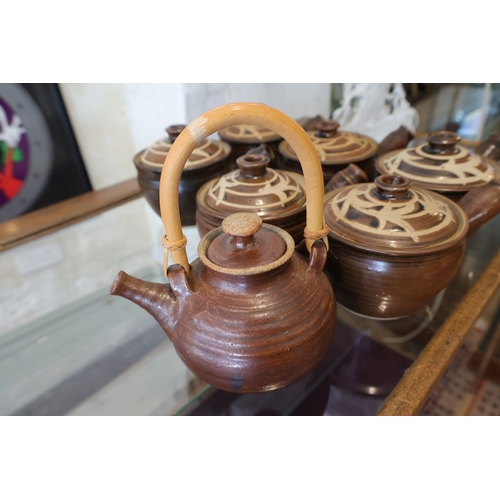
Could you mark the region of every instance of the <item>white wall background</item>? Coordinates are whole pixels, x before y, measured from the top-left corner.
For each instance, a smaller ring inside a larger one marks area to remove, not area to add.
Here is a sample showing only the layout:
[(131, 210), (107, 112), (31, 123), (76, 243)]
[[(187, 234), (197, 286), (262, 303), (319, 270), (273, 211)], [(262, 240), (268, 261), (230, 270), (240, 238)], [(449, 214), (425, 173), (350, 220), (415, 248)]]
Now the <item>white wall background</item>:
[[(180, 83), (160, 84), (87, 84), (61, 83), (61, 90), (93, 188), (100, 189), (136, 176), (136, 172), (132, 159), (136, 153), (165, 135), (165, 127), (175, 123), (187, 123), (207, 110), (225, 103), (239, 101), (261, 102), (277, 108), (295, 118), (319, 114), (330, 116), (330, 84), (315, 84), (184, 84)], [(123, 269), (132, 274), (149, 262), (154, 262), (162, 252), (160, 238), (163, 233), (161, 221), (143, 198), (109, 211), (86, 221), (0, 254), (0, 274), (2, 278), (0, 292), (1, 314), (0, 335), (14, 328), (100, 289), (109, 287), (118, 271)], [(188, 254), (193, 256), (198, 242), (191, 237), (197, 233), (190, 228), (185, 228), (189, 243)]]
[(186, 101), (186, 118), (190, 121), (209, 109), (230, 102), (256, 102), (272, 106), (294, 118), (299, 118), (303, 116), (314, 116), (320, 113), (327, 118), (330, 116), (330, 84), (320, 83), (305, 83), (283, 84), (278, 83), (256, 84), (249, 83), (207, 84), (183, 84), (183, 90)]

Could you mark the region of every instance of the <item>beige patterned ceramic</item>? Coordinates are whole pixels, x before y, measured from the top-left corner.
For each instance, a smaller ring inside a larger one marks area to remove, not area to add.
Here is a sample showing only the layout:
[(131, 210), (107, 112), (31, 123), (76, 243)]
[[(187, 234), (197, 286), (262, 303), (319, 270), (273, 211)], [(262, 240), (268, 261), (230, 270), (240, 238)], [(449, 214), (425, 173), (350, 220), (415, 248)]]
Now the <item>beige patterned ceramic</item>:
[(249, 124), (236, 124), (218, 131), (221, 139), (231, 145), (232, 151), (231, 157), (232, 169), (236, 168), (236, 161), (239, 157), (244, 155), (251, 149), (263, 145), (272, 150), (270, 166), (277, 167), (276, 159), (278, 155), (278, 144), (282, 141), (282, 137), (270, 130), (260, 126)]
[[(318, 122), (316, 130), (307, 132), (315, 147), (322, 165), (325, 183), (327, 183), (336, 172), (345, 168), (351, 163), (355, 163), (370, 176), (373, 171), (373, 158), (377, 151), (377, 144), (373, 139), (361, 134), (340, 130), (338, 122), (331, 120), (325, 120)], [(298, 171), (299, 167), (296, 155), (292, 148), (286, 141), (282, 141), (279, 146), (280, 160), (280, 168)]]
[(478, 154), (470, 151), (459, 143), (461, 139), (456, 133), (445, 131), (441, 131), (430, 134), (427, 141), (408, 148), (390, 152), (381, 156), (376, 161), (376, 170), (382, 174), (401, 175), (412, 181), (414, 185), (445, 194), (453, 199), (457, 199), (470, 190), (486, 184), (495, 178), (500, 177), (500, 167), (497, 162), (489, 158), (485, 158)]
[(225, 217), (236, 212), (250, 211), (259, 215), (263, 221), (277, 226), (289, 232), (297, 243), (303, 239), (303, 230), (305, 226), (306, 201), (305, 190), (305, 182), (303, 176), (294, 172), (290, 172), (269, 168), (269, 159), (266, 155), (248, 154), (237, 159), (238, 170), (230, 172), (208, 182), (199, 190), (196, 199), (197, 207), (196, 222), (201, 236), (220, 225)]
[(412, 186), (412, 182), (400, 176), (386, 174), (376, 178), (375, 182), (349, 186), (332, 191), (325, 195), (324, 217), (329, 229), (329, 253), (325, 270), (332, 284), (338, 302), (349, 310), (362, 315), (382, 319), (390, 319), (405, 316), (427, 305), (449, 282), (457, 272), (464, 254), (467, 234), (498, 213), (500, 209), (500, 182), (494, 181), (472, 191), (462, 198), (459, 204), (440, 194), (418, 187)]
[[(208, 139), (198, 145), (191, 154), (183, 170), (180, 183), (180, 208), (182, 224), (188, 226), (195, 224), (196, 194), (199, 188), (206, 182), (230, 170), (230, 159), (231, 147), (223, 141)], [(176, 138), (186, 125), (173, 125), (167, 128), (168, 137), (160, 139), (134, 157), (134, 161), (138, 174), (139, 184), (148, 202), (158, 215), (160, 215), (159, 196), (159, 187), (161, 174), (165, 160)]]

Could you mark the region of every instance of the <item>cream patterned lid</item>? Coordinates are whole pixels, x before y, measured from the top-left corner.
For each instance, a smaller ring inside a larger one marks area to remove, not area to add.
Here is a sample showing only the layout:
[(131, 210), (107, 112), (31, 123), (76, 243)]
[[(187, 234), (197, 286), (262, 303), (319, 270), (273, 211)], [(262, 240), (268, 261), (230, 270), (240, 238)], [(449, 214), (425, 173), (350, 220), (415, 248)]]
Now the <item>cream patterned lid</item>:
[(280, 135), (268, 129), (254, 125), (244, 124), (239, 125), (234, 125), (225, 128), (219, 131), (219, 135), (221, 139), (230, 143), (243, 144), (258, 144), (278, 141), (282, 139)]
[(225, 216), (237, 212), (250, 211), (258, 214), (262, 217), (291, 213), (305, 209), (305, 182), (302, 175), (282, 170), (276, 170), (268, 167), (269, 159), (266, 155), (251, 154), (238, 158), (237, 163), (239, 169), (228, 173), (205, 184), (200, 190), (197, 196), (198, 203), (214, 212)]
[[(309, 137), (313, 143), (318, 153), (322, 165), (339, 165), (347, 163), (362, 161), (372, 156), (376, 153), (378, 146), (374, 140), (367, 136), (361, 134), (340, 130), (338, 122), (331, 120), (324, 120), (317, 123), (317, 130), (308, 132)], [(282, 155), (291, 160), (298, 161), (298, 157), (293, 149), (286, 141), (282, 141), (279, 146), (279, 150)]]
[(412, 181), (414, 185), (441, 192), (467, 191), (472, 188), (486, 184), (500, 175), (500, 168), (496, 162), (471, 152), (466, 148), (457, 143), (462, 139), (454, 132), (441, 131), (430, 134), (427, 142), (406, 149), (389, 152), (381, 156), (376, 162), (376, 168), (379, 173), (401, 175)]
[[(230, 145), (223, 141), (206, 139), (202, 144), (195, 148), (185, 165), (184, 170), (194, 170), (210, 166), (225, 159), (230, 153), (231, 149)], [(166, 129), (169, 137), (161, 139), (150, 146), (139, 154), (139, 162), (142, 167), (161, 171), (163, 167), (166, 157), (179, 133), (186, 127), (183, 125), (174, 125)]]
[(345, 187), (328, 193), (325, 198), (325, 220), (330, 230), (329, 237), (362, 249), (392, 254), (411, 253), (428, 253), (444, 249), (462, 242), (468, 227), (468, 219), (458, 205), (445, 197), (431, 191), (411, 186), (411, 181), (397, 176), (384, 175), (378, 177), (374, 182)]

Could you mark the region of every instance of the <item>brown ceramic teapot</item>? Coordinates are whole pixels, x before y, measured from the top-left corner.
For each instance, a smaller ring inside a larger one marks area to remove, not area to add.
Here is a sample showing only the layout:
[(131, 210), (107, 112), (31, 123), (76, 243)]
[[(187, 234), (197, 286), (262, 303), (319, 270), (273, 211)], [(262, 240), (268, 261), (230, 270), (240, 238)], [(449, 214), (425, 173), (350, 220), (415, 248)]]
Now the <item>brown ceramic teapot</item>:
[(477, 149), (484, 152), (486, 156), (470, 150), (460, 144), (461, 138), (456, 133), (448, 131), (438, 131), (430, 134), (426, 140), (413, 140), (404, 148), (388, 152), (378, 157), (375, 162), (375, 168), (379, 174), (390, 174), (402, 176), (412, 181), (415, 187), (420, 187), (440, 193), (456, 201), (471, 190), (486, 184), (495, 178), (500, 178), (500, 166), (494, 158), (499, 149), (494, 137), (480, 145)]
[[(216, 108), (199, 117), (182, 131), (167, 156), (160, 183), (160, 205), (167, 236), (162, 241), (166, 252), (170, 252), (174, 263), (165, 271), (170, 284), (154, 284), (130, 277), (121, 270), (112, 286), (111, 294), (123, 296), (133, 301), (153, 315), (172, 341), (179, 356), (193, 373), (210, 384), (227, 391), (246, 393), (269, 391), (288, 385), (300, 379), (317, 365), (327, 352), (332, 342), (336, 323), (336, 304), (331, 286), (322, 270), (327, 258), (326, 233), (323, 223), (323, 185), (320, 164), (313, 145), (302, 128), (290, 117), (265, 105), (249, 103), (235, 103)], [(306, 237), (303, 254), (298, 252), (290, 235), (280, 228), (262, 223), (255, 213), (234, 213), (223, 221), (223, 226), (211, 231), (203, 237), (198, 247), (199, 258), (188, 264), (185, 248), (186, 239), (182, 232), (178, 208), (178, 186), (183, 167), (195, 147), (221, 128), (240, 124), (250, 124), (270, 129), (289, 141), (297, 151), (304, 169), (308, 197)]]
[(332, 191), (325, 196), (324, 214), (326, 223), (330, 227), (328, 260), (325, 271), (331, 281), (338, 303), (355, 313), (374, 318), (391, 319), (405, 316), (423, 307), (450, 282), (458, 270), (464, 254), (467, 235), (500, 211), (500, 182), (494, 180), (487, 185), (470, 192), (457, 203), (435, 192), (412, 186), (411, 181), (399, 176), (385, 174), (376, 178), (375, 182), (349, 186)]
[[(182, 225), (187, 226), (195, 224), (195, 218), (196, 204), (195, 199), (198, 189), (206, 182), (230, 170), (230, 158), (231, 146), (223, 141), (207, 139), (196, 147), (187, 161), (182, 173), (179, 185), (179, 205)], [(134, 164), (138, 173), (138, 181), (146, 199), (155, 212), (160, 216), (159, 193), (160, 178), (165, 159), (178, 135), (184, 129), (186, 125), (171, 125), (166, 130), (168, 137), (161, 139), (135, 155)]]
[(238, 169), (207, 182), (199, 190), (196, 197), (196, 223), (201, 237), (209, 231), (220, 226), (225, 217), (234, 213), (245, 211), (256, 213), (262, 218), (263, 222), (277, 226), (288, 232), (297, 244), (302, 241), (306, 219), (306, 199), (304, 178), (301, 174), (268, 168), (270, 161), (268, 156), (260, 154), (247, 154), (237, 159)]

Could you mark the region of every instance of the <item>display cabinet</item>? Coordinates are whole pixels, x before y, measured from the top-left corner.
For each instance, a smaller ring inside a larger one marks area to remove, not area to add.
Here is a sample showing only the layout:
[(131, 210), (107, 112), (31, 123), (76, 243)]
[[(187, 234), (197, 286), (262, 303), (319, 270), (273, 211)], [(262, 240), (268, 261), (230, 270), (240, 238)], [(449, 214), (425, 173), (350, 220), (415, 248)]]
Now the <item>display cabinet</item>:
[[(419, 413), (437, 383), (461, 348), (466, 346), (471, 356), (495, 323), (495, 313), (499, 301), (498, 287), (500, 279), (500, 219), (496, 218), (485, 225), (468, 241), (466, 256), (458, 273), (448, 287), (428, 306), (403, 319), (384, 321), (360, 317), (339, 306), (339, 319), (333, 346), (321, 365), (305, 379), (293, 386), (263, 395), (234, 395), (208, 387), (201, 390), (183, 407), (175, 413), (181, 415), (376, 415), (415, 415)], [(419, 286), (415, 282), (407, 286)]]
[[(218, 390), (198, 379), (185, 367), (162, 330), (145, 311), (119, 297), (110, 297), (108, 286), (0, 335), (0, 414), (9, 415), (383, 415), (415, 415), (421, 412), (436, 386), (465, 345), (472, 356), (494, 330), (500, 279), (500, 216), (485, 224), (468, 239), (465, 257), (459, 271), (451, 283), (427, 306), (407, 317), (396, 320), (375, 320), (355, 315), (339, 306), (334, 344), (321, 363), (305, 378), (286, 388), (266, 393), (242, 395)], [(116, 186), (87, 194), (0, 224), (0, 250), (10, 249), (106, 211), (116, 210), (141, 196), (137, 181), (131, 180)], [(142, 268), (137, 277), (158, 282), (165, 282), (160, 264), (152, 251), (141, 254)], [(409, 288), (419, 283), (408, 283)]]

